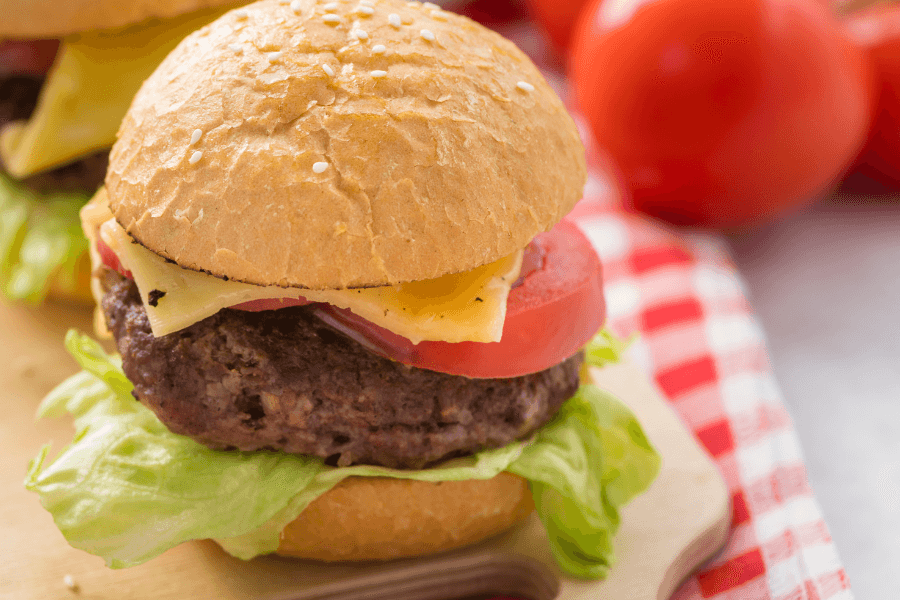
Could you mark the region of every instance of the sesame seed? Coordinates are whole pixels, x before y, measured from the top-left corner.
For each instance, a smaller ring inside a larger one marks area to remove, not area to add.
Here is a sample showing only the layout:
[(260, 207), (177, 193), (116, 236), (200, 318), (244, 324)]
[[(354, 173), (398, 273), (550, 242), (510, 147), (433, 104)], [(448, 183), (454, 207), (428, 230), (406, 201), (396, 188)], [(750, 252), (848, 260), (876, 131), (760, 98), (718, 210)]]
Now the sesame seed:
[(386, 76), (387, 72), (383, 70), (374, 70), (370, 72), (371, 76), (375, 78), (382, 78)]
[(399, 29), (402, 24), (401, 19), (399, 15), (395, 13), (391, 13), (388, 18), (389, 23), (394, 27)]
[(439, 10), (440, 8), (437, 4), (430, 2), (425, 2), (421, 4), (423, 8), (432, 9), (432, 10), (437, 9)]
[(234, 12), (234, 16), (238, 19), (244, 19), (248, 18), (249, 14), (248, 10), (243, 9), (239, 9), (235, 11)]
[(435, 36), (433, 32), (427, 29), (422, 29), (420, 32), (420, 36), (424, 39), (428, 41), (433, 41), (435, 40)]
[(361, 5), (355, 10), (361, 14), (366, 16), (370, 16), (374, 14), (375, 10), (372, 6)]
[(369, 6), (369, 7), (373, 6), (373, 2), (370, 0), (359, 0), (359, 4), (363, 6)]
[(63, 576), (63, 581), (67, 588), (74, 591), (78, 589), (78, 586), (74, 579), (72, 575), (68, 574)]
[(335, 2), (329, 2), (323, 6), (323, 9), (327, 12), (332, 12), (338, 10), (338, 4)]
[(328, 64), (324, 64), (323, 63), (322, 68), (325, 73), (330, 76), (334, 76), (334, 72), (333, 68), (329, 65)]
[(519, 81), (516, 85), (517, 88), (523, 91), (530, 92), (535, 90), (533, 89), (535, 89), (533, 85), (527, 82), (523, 81)]
[(357, 39), (364, 40), (368, 39), (369, 35), (365, 30), (358, 29), (353, 32), (353, 34)]
[(302, 3), (298, 0), (293, 0), (290, 4), (291, 10), (296, 14), (300, 14), (302, 9)]
[(373, 54), (382, 54), (386, 52), (386, 46), (382, 44), (378, 44), (378, 45), (373, 46), (371, 50)]
[(243, 47), (239, 44), (228, 44), (228, 49), (236, 53), (242, 52)]
[(192, 134), (190, 142), (193, 145), (199, 142), (201, 137), (203, 133), (201, 129), (196, 129)]
[(267, 60), (271, 63), (273, 63), (281, 59), (283, 55), (283, 51), (277, 51), (275, 52), (271, 52), (267, 54)]
[(318, 174), (323, 173), (329, 166), (327, 162), (315, 162), (312, 167), (313, 171)]
[(438, 9), (430, 11), (430, 15), (433, 19), (441, 21), (446, 21), (447, 17), (444, 11)]
[(204, 154), (200, 151), (195, 151), (191, 156), (189, 159), (189, 163), (191, 164), (195, 164), (200, 161), (203, 155)]
[(322, 17), (324, 22), (331, 25), (335, 25), (341, 22), (341, 18), (337, 15), (331, 14), (327, 14)]

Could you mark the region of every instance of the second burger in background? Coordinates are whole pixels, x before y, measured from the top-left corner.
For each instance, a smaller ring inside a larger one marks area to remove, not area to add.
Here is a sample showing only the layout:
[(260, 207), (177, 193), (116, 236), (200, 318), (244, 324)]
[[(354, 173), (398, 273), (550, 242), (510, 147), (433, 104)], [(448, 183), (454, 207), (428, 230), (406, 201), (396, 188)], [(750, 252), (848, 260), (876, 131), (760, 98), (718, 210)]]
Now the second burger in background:
[(613, 360), (621, 348), (600, 330), (605, 316), (600, 261), (583, 233), (562, 218), (580, 198), (586, 175), (583, 152), (574, 123), (533, 64), (512, 43), (471, 21), (428, 5), (391, 0), (357, 3), (266, 0), (228, 14), (184, 40), (142, 87), (122, 125), (111, 159), (106, 187), (82, 213), (96, 268), (94, 285), (103, 318), (121, 354), (121, 364), (88, 339), (71, 333), (66, 344), (86, 371), (64, 383), (43, 402), (41, 415), (75, 414), (77, 439), (51, 462), (45, 452), (33, 465), (27, 480), (72, 546), (103, 556), (113, 568), (139, 564), (186, 540), (211, 538), (242, 559), (272, 552), (324, 561), (387, 559), (438, 552), (479, 541), (523, 519), (536, 507), (562, 569), (582, 577), (603, 577), (611, 563), (620, 506), (650, 485), (660, 462), (628, 408), (592, 385), (580, 385), (585, 365)]
[(48, 292), (60, 297), (89, 298), (87, 246), (79, 227), (78, 210), (96, 191), (105, 177), (108, 150), (114, 141), (118, 126), (140, 85), (184, 36), (224, 13), (223, 6), (234, 5), (241, 0), (4, 0), (0, 16), (0, 293), (7, 298), (40, 301)]

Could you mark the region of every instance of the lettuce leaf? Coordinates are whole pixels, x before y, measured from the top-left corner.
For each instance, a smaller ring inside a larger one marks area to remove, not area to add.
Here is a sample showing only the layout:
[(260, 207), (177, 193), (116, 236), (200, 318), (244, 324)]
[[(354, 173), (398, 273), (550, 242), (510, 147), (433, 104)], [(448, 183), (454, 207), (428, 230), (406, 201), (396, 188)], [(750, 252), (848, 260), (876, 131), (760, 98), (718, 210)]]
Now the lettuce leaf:
[(602, 329), (592, 338), (584, 348), (585, 356), (585, 362), (590, 365), (596, 367), (602, 367), (620, 362), (621, 358), (637, 337), (636, 333), (626, 340), (621, 340), (608, 330)]
[(39, 418), (73, 414), (76, 432), (73, 442), (50, 462), (48, 446), (32, 462), (24, 485), (37, 494), (71, 545), (104, 558), (111, 568), (138, 565), (187, 540), (214, 538), (231, 554), (246, 559), (276, 550), (281, 529), (300, 514), (309, 503), (348, 476), (382, 476), (437, 481), (491, 478), (506, 469), (529, 480), (539, 514), (548, 532), (554, 556), (565, 571), (579, 577), (602, 578), (613, 561), (612, 539), (619, 522), (619, 507), (648, 486), (658, 470), (659, 460), (631, 412), (613, 397), (591, 385), (583, 386), (550, 424), (540, 430), (533, 439), (446, 462), (426, 470), (397, 470), (373, 466), (329, 467), (317, 458), (270, 452), (224, 452), (210, 450), (188, 438), (169, 432), (152, 412), (134, 400), (118, 359), (105, 354), (96, 341), (70, 330), (65, 345), (84, 370), (61, 384), (44, 399), (38, 410)]
[(0, 172), (0, 290), (7, 298), (35, 302), (43, 301), (53, 278), (65, 291), (74, 292), (78, 284), (77, 269), (79, 260), (87, 253), (88, 244), (81, 230), (78, 212), (90, 197), (84, 193), (60, 192), (40, 195), (22, 186)]

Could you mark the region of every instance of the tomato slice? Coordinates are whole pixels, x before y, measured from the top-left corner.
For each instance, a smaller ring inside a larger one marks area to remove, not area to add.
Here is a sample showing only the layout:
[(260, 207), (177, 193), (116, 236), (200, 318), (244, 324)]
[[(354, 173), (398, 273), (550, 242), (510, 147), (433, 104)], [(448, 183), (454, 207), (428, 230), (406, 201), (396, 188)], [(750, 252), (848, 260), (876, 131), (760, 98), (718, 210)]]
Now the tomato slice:
[(33, 40), (31, 41), (6, 41), (0, 42), (0, 76), (11, 75), (32, 75), (41, 76), (47, 73), (52, 65), (59, 48), (59, 40)]
[(96, 245), (97, 250), (100, 255), (102, 263), (109, 268), (129, 279), (134, 279), (133, 274), (123, 266), (119, 258), (115, 253), (102, 239), (98, 238)]
[(602, 271), (599, 259), (586, 237), (571, 222), (562, 221), (550, 232), (538, 235), (532, 243), (537, 249), (532, 253), (541, 257), (540, 264), (510, 291), (502, 340), (493, 343), (424, 341), (417, 344), (367, 321), (347, 310), (324, 304), (317, 305), (312, 309), (318, 317), (375, 353), (415, 367), (474, 378), (502, 378), (519, 376), (541, 371), (565, 360), (582, 348), (601, 327), (605, 319), (605, 305), (602, 288)]

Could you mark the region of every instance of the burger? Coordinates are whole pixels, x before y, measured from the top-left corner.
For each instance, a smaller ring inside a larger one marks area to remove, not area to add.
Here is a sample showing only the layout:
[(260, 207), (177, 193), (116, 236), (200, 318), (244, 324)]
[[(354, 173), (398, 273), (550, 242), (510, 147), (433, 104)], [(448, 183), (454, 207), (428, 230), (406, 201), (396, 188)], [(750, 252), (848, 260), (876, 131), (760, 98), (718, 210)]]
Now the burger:
[(537, 510), (561, 568), (581, 577), (603, 577), (610, 565), (620, 506), (651, 484), (660, 460), (626, 406), (584, 380), (585, 366), (617, 359), (623, 344), (601, 329), (604, 319), (601, 265), (585, 235), (563, 217), (580, 198), (587, 172), (575, 124), (536, 68), (511, 42), (465, 18), (426, 4), (393, 0), (334, 2), (264, 0), (230, 12), (184, 39), (143, 85), (123, 120), (103, 188), (81, 213), (91, 250), (100, 327), (112, 335), (120, 357), (109, 356), (90, 338), (70, 331), (66, 345), (85, 371), (62, 383), (41, 405), (42, 416), (75, 415), (76, 440), (51, 461), (47, 449), (33, 462), (26, 481), (72, 545), (103, 557), (112, 568), (139, 564), (186, 540), (211, 538), (241, 559), (271, 553), (324, 561), (386, 560), (445, 551), (500, 533)]
[(108, 0), (5, 0), (0, 18), (0, 228), (0, 291), (6, 298), (39, 301), (49, 292), (58, 297), (90, 300), (88, 248), (79, 226), (78, 211), (104, 181), (108, 151), (115, 139), (116, 129), (141, 84), (184, 36), (222, 14), (235, 0), (177, 0), (116, 2)]

